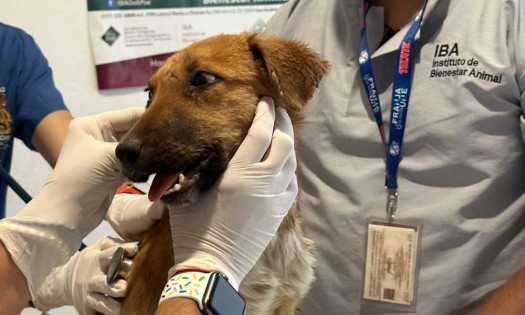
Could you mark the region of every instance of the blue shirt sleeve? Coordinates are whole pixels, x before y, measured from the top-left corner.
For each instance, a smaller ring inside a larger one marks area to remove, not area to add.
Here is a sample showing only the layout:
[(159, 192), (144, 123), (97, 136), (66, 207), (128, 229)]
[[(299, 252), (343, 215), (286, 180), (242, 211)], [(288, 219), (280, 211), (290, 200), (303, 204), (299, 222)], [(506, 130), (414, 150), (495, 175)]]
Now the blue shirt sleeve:
[(15, 137), (20, 139), (31, 149), (35, 149), (31, 141), (34, 131), (43, 118), (54, 111), (66, 109), (62, 96), (55, 86), (52, 76), (52, 72), (46, 59), (32, 37), (19, 29), (17, 40), (20, 54), (18, 59), (17, 72), (18, 80), (16, 88), (16, 98), (14, 118), (13, 133)]

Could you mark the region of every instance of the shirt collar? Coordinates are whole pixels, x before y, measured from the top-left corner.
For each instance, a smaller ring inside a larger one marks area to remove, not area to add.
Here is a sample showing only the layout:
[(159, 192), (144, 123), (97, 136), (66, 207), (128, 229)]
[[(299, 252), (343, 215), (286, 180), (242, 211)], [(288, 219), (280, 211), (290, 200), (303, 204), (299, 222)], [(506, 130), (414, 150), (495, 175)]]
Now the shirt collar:
[[(378, 47), (383, 35), (384, 29), (384, 17), (383, 8), (379, 7), (371, 7), (366, 19), (367, 27), (367, 31), (369, 38), (370, 47), (372, 54), (372, 58), (374, 58), (397, 50), (401, 42), (411, 25), (417, 13), (415, 13), (408, 23), (403, 27), (391, 38), (381, 46)], [(425, 24), (425, 22), (432, 12), (436, 4), (440, 0), (428, 0), (423, 17), (421, 29)], [(421, 28), (417, 33), (415, 40), (418, 40), (420, 36)]]

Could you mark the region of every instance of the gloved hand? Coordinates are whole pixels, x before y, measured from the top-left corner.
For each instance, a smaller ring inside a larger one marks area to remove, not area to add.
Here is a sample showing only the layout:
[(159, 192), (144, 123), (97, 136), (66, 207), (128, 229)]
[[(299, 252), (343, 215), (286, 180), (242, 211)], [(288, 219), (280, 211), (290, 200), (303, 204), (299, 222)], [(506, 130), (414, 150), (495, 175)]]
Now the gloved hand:
[(138, 241), (143, 233), (149, 229), (154, 223), (162, 217), (164, 210), (164, 206), (162, 203), (158, 202), (153, 203), (149, 200), (147, 195), (143, 195), (123, 193), (115, 195), (106, 215), (106, 219), (117, 233), (124, 239)]
[(110, 112), (88, 117), (74, 119), (71, 123), (60, 155), (51, 177), (36, 197), (15, 216), (0, 221), (0, 237), (15, 262), (27, 280), (32, 298), (52, 268), (64, 264), (79, 247), (83, 237), (100, 224), (105, 215), (117, 187), (123, 183), (124, 179), (114, 152), (118, 140), (134, 123), (143, 112), (143, 107)]
[(94, 315), (98, 312), (108, 315), (120, 315), (121, 304), (115, 299), (125, 296), (127, 281), (120, 279), (109, 285), (105, 281), (110, 262), (118, 247), (123, 247), (126, 257), (133, 257), (136, 253), (138, 248), (136, 243), (125, 243), (121, 240), (104, 237), (95, 243), (78, 252), (64, 265), (56, 268), (47, 277), (37, 293), (36, 298), (33, 302), (37, 309), (45, 311), (66, 305), (73, 305), (80, 315)]
[(178, 270), (189, 268), (201, 268), (224, 273), (236, 289), (247, 273), (254, 265), (275, 234), (281, 222), (294, 202), (297, 194), (296, 163), (293, 130), (290, 119), (283, 108), (274, 109), (273, 100), (263, 97), (258, 104), (254, 121), (245, 139), (228, 165), (227, 169), (211, 190), (196, 203), (182, 208), (169, 209), (171, 229), (175, 259), (175, 265), (170, 271), (170, 277)]

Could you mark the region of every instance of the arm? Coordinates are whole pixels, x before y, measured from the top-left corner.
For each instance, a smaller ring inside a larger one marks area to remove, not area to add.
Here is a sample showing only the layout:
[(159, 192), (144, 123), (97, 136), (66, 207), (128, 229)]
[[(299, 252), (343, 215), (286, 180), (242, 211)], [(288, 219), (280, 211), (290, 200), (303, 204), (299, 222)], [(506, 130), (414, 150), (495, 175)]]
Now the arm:
[[(499, 314), (513, 315), (516, 314), (525, 314), (525, 266), (524, 266), (516, 273), (486, 301), (476, 313), (476, 315)], [(525, 19), (521, 18), (525, 15), (525, 6), (521, 5), (514, 13), (514, 20), (518, 22), (518, 27), (510, 27), (509, 37), (513, 39), (515, 56), (513, 56), (516, 60), (516, 76), (521, 94), (520, 103), (523, 112), (525, 109), (525, 53), (525, 41), (522, 40), (525, 27)], [(525, 125), (521, 120), (520, 124), (522, 140), (525, 144)], [(521, 119), (524, 118), (522, 113)]]
[(190, 315), (201, 315), (201, 313), (196, 302), (190, 299), (184, 298), (175, 298), (169, 299), (164, 301), (159, 305), (156, 315), (175, 315), (179, 314)]
[(522, 267), (519, 271), (504, 284), (501, 288), (497, 290), (491, 298), (477, 311), (476, 315), (502, 314), (513, 315), (525, 314), (525, 267)]
[(16, 314), (20, 314), (27, 305), (30, 300), (30, 296), (25, 277), (16, 265), (4, 245), (2, 241), (0, 241), (0, 280), (0, 293), (0, 307), (6, 315)]
[(55, 165), (67, 132), (69, 123), (72, 119), (70, 112), (66, 110), (59, 110), (51, 113), (44, 117), (40, 123), (37, 126), (31, 140), (33, 144), (38, 151), (53, 168)]
[(18, 96), (13, 104), (13, 113), (17, 122), (12, 131), (13, 136), (23, 141), (29, 148), (38, 150), (51, 166), (54, 166), (66, 135), (68, 125), (72, 118), (66, 107), (62, 96), (54, 84), (52, 72), (44, 55), (31, 36), (22, 31), (17, 31), (14, 36), (14, 45), (17, 49), (12, 52), (17, 53), (12, 59), (15, 66), (17, 83), (15, 92)]
[[(0, 238), (4, 245), (1, 249), (0, 264), (0, 288), (7, 288), (14, 299), (6, 299), (4, 291), (0, 300), (2, 313), (7, 309), (19, 310), (20, 305), (26, 305), (28, 301), (28, 289), (33, 297), (53, 268), (64, 264), (77, 250), (83, 237), (100, 224), (105, 215), (116, 188), (125, 182), (114, 154), (119, 135), (124, 134), (134, 123), (144, 110), (142, 107), (105, 113), (72, 121), (68, 129), (68, 133), (55, 168), (50, 179), (36, 196), (20, 211), (15, 216), (3, 219), (0, 223)], [(29, 288), (20, 289), (23, 284)]]

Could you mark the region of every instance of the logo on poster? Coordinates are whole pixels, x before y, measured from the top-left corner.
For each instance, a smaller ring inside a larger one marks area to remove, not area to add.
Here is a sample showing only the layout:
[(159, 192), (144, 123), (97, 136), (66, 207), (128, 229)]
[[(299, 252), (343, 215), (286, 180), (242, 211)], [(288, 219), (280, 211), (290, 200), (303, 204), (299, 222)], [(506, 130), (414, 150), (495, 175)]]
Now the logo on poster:
[(104, 42), (105, 42), (110, 46), (111, 46), (116, 42), (120, 35), (121, 34), (112, 27), (108, 27), (110, 28), (105, 32), (101, 38)]

